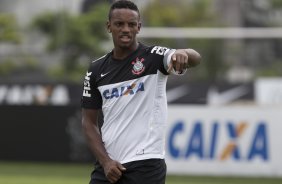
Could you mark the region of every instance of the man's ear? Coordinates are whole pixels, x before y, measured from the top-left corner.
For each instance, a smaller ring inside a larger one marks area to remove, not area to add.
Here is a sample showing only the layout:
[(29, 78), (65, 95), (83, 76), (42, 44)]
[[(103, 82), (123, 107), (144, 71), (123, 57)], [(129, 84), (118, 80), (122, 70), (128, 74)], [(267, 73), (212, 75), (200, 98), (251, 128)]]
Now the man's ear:
[(112, 32), (110, 27), (110, 23), (111, 22), (107, 21), (106, 26), (108, 32), (111, 33)]
[(136, 33), (139, 33), (141, 29), (142, 24), (141, 23), (140, 21), (138, 24), (138, 32)]

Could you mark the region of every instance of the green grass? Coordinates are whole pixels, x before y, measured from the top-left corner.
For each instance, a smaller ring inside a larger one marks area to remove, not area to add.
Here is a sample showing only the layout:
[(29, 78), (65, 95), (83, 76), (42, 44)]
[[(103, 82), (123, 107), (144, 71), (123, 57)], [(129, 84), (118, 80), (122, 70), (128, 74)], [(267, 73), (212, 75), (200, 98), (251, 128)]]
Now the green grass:
[(40, 183), (41, 184), (78, 184), (89, 183), (89, 177), (92, 166), (83, 164), (71, 164), (39, 163), (16, 163), (0, 162), (0, 184), (36, 184)]
[[(92, 169), (92, 164), (69, 164), (47, 163), (36, 163), (14, 162), (0, 162), (0, 184), (61, 184), (89, 184), (89, 176)], [(256, 178), (222, 177), (217, 177), (195, 176), (168, 176), (166, 184), (282, 184), (282, 178)]]

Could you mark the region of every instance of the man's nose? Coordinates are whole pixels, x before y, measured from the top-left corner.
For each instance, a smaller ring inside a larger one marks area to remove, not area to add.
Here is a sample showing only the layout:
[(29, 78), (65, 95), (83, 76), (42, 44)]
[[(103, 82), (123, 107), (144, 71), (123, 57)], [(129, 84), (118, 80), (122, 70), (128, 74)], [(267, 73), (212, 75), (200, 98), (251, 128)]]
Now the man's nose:
[(124, 24), (123, 28), (122, 26), (122, 31), (125, 32), (129, 32), (130, 30), (129, 25), (128, 24)]

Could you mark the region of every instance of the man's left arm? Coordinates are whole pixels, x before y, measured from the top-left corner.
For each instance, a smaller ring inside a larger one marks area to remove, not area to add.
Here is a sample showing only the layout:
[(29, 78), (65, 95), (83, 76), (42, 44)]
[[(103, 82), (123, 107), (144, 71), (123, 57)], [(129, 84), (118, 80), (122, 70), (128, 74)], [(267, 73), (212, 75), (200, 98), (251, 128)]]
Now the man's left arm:
[(188, 56), (188, 63), (189, 67), (194, 67), (200, 64), (201, 60), (201, 56), (198, 52), (193, 49), (184, 49)]
[(188, 68), (194, 67), (200, 64), (201, 60), (201, 56), (198, 52), (193, 49), (177, 49), (171, 56), (168, 61), (168, 70), (166, 70), (170, 73), (172, 72), (176, 74), (181, 74), (185, 72)]

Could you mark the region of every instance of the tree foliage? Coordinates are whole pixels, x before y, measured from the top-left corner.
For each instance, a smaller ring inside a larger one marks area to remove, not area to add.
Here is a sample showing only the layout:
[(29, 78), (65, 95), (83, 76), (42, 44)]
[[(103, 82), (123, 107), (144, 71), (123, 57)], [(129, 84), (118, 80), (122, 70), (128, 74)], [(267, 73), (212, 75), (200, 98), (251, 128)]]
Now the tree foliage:
[(108, 4), (101, 4), (94, 7), (92, 11), (77, 16), (71, 15), (67, 12), (51, 13), (46, 13), (39, 16), (33, 21), (33, 27), (38, 29), (49, 37), (49, 42), (47, 47), (49, 51), (58, 52), (63, 52), (64, 57), (63, 60), (65, 70), (69, 72), (75, 72), (79, 66), (79, 59), (83, 56), (92, 59), (96, 56), (101, 55), (103, 52), (101, 45), (102, 42), (109, 39), (105, 30), (105, 25), (107, 14)]
[[(21, 41), (21, 37), (19, 29), (18, 23), (13, 15), (9, 14), (0, 14), (0, 43), (8, 43), (19, 44)], [(1, 57), (0, 60), (1, 60), (0, 65), (0, 75), (2, 76), (7, 75), (13, 71), (19, 68), (13, 61), (10, 57)]]
[(14, 16), (9, 14), (0, 14), (0, 42), (6, 42), (19, 43), (20, 41), (20, 35), (18, 29), (18, 25), (16, 20)]
[(282, 1), (280, 0), (271, 0), (270, 2), (273, 8), (282, 8)]
[(212, 26), (215, 22), (215, 17), (211, 11), (210, 4), (212, 3), (208, 0), (198, 0), (193, 2), (176, 0), (174, 1), (164, 1), (154, 0), (145, 8), (142, 15), (144, 22), (145, 26), (151, 26), (155, 27), (159, 26), (161, 27), (165, 26), (166, 27), (207, 27)]
[[(166, 1), (154, 0), (142, 11), (143, 23), (145, 26), (152, 27), (212, 27), (216, 25), (218, 27), (219, 23), (216, 18), (216, 16), (211, 10), (211, 1), (207, 0), (185, 1), (178, 0), (174, 1)], [(173, 48), (193, 48), (200, 52), (203, 58), (201, 66), (196, 69), (197, 71), (193, 76), (193, 80), (206, 80), (215, 81), (221, 78), (222, 74), (226, 69), (227, 66), (223, 62), (221, 50), (223, 46), (223, 40), (205, 39), (188, 39), (184, 38), (182, 39), (148, 39), (144, 40), (153, 44), (158, 44), (166, 46)], [(191, 76), (188, 77), (191, 79)]]

